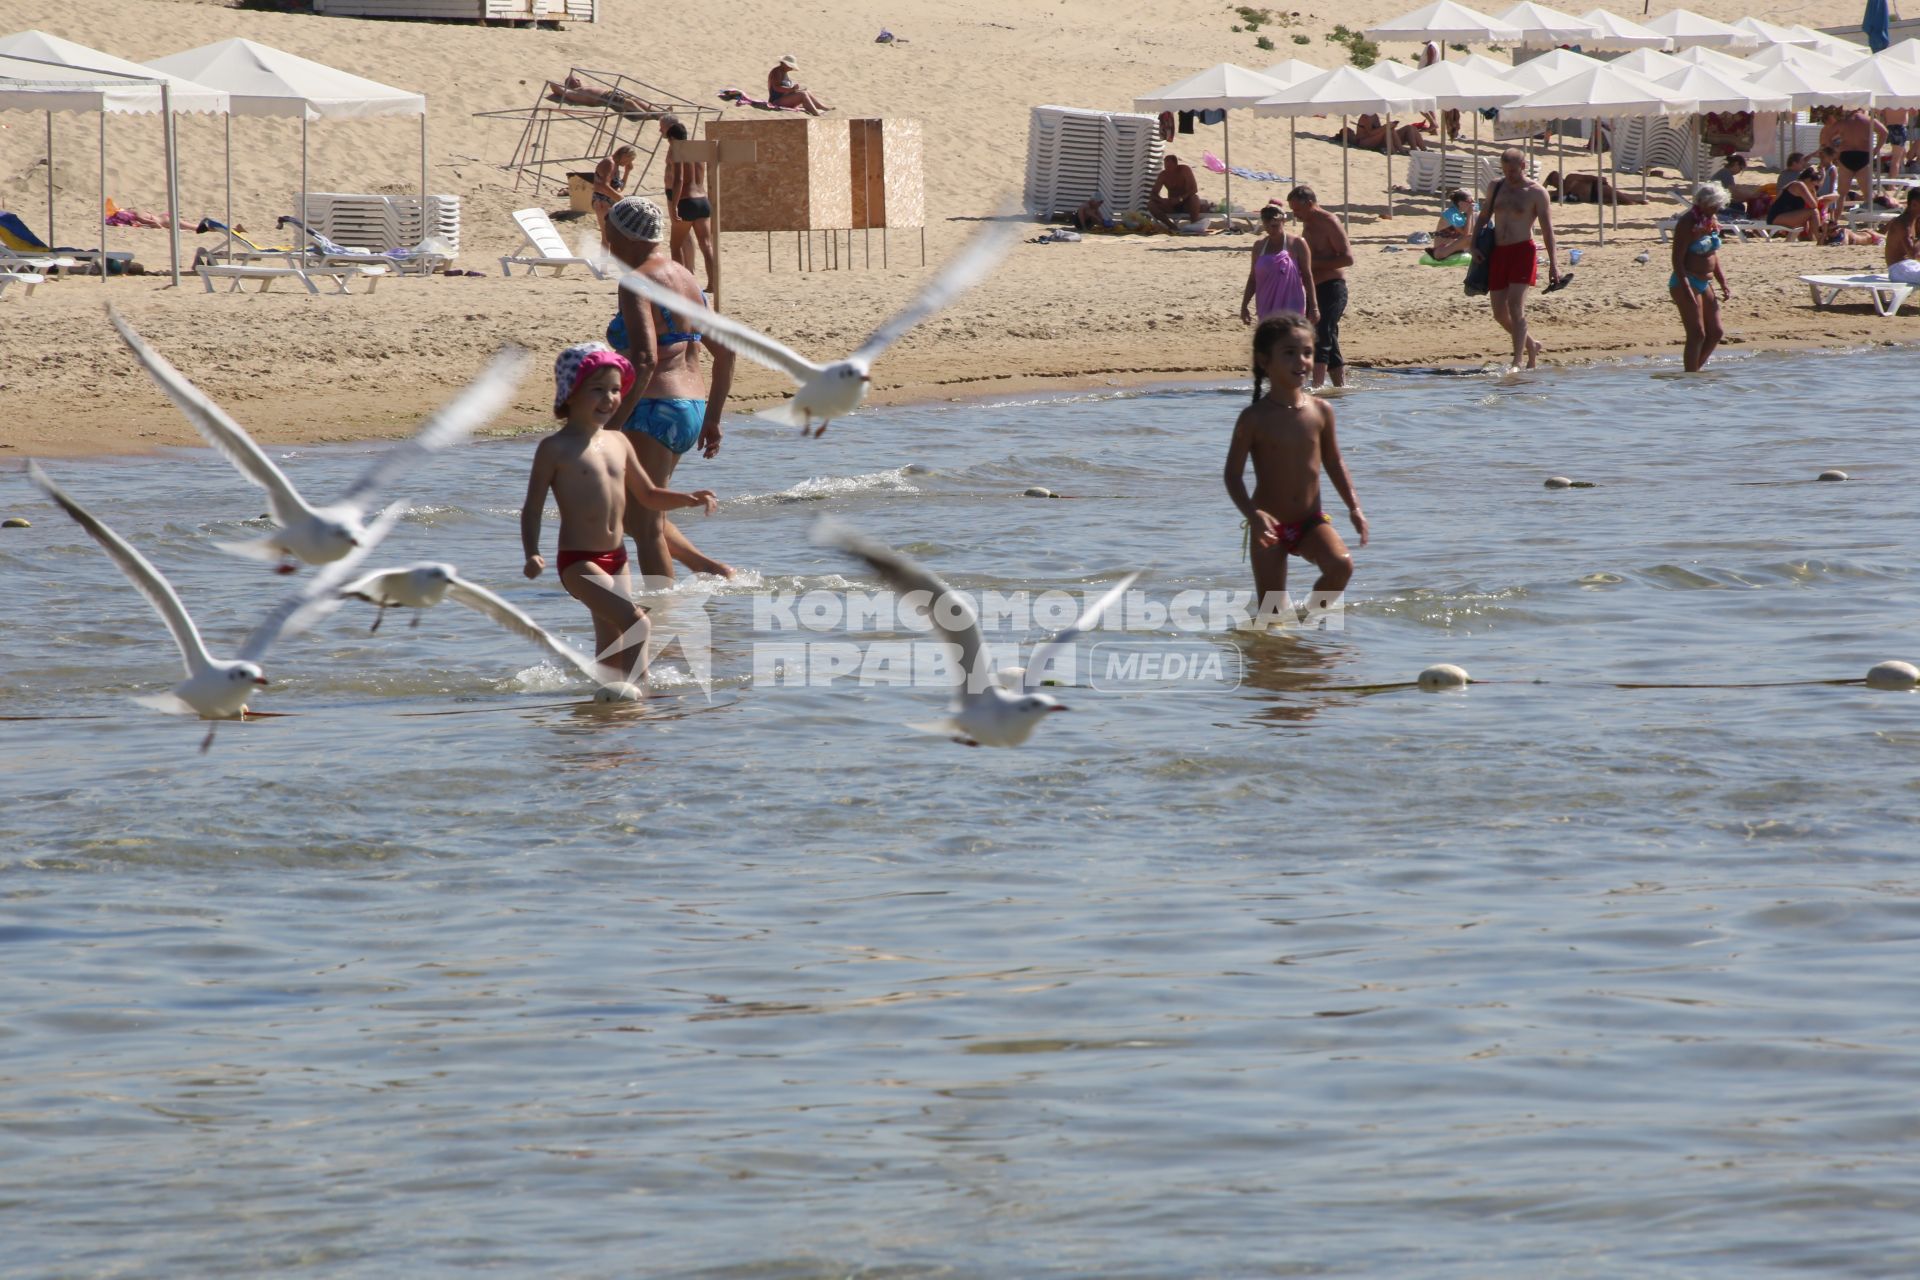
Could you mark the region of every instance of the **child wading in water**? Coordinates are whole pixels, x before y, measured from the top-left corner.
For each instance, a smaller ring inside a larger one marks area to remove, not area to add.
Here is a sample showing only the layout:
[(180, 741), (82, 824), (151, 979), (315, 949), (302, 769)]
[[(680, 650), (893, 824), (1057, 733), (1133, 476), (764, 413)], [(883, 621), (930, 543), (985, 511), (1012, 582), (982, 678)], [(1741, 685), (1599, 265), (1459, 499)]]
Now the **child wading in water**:
[(645, 673), (649, 620), (631, 599), (623, 523), (627, 498), (656, 511), (701, 506), (711, 515), (718, 503), (712, 491), (679, 492), (654, 486), (624, 432), (604, 430), (637, 376), (629, 360), (594, 341), (565, 348), (556, 362), (554, 413), (567, 424), (537, 445), (521, 520), (526, 577), (535, 579), (546, 566), (539, 549), (542, 517), (549, 489), (560, 513), (556, 568), (565, 589), (588, 608), (594, 619), (597, 658), (625, 682)]
[[(1303, 389), (1312, 371), (1314, 330), (1303, 317), (1286, 313), (1262, 321), (1253, 335), (1253, 401), (1236, 422), (1225, 466), (1225, 484), (1230, 497), (1246, 518), (1251, 535), (1249, 550), (1256, 590), (1256, 622), (1277, 620), (1294, 614), (1285, 592), (1288, 555), (1298, 555), (1321, 570), (1308, 602), (1308, 610), (1332, 607), (1348, 583), (1355, 569), (1350, 554), (1321, 507), (1320, 475), (1323, 468), (1348, 508), (1362, 547), (1368, 542), (1368, 522), (1358, 505), (1336, 441), (1332, 407)], [(1242, 474), (1251, 456), (1256, 485), (1250, 498)], [(1263, 396), (1262, 378), (1273, 383)]]

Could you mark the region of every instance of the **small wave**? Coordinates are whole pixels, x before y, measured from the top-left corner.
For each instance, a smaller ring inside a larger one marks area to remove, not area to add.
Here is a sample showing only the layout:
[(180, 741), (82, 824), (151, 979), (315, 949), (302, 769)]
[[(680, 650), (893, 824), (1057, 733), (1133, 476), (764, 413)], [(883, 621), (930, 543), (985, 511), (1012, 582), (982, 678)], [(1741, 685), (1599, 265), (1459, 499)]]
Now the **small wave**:
[(823, 501), (830, 498), (868, 492), (913, 494), (921, 491), (906, 477), (915, 470), (909, 465), (883, 471), (843, 477), (827, 476), (810, 478), (779, 492), (761, 495), (747, 494), (732, 500), (731, 505), (760, 505)]
[(574, 688), (579, 677), (578, 673), (570, 669), (563, 669), (551, 661), (545, 661), (523, 669), (501, 683), (505, 691), (539, 693), (543, 694), (565, 692)]

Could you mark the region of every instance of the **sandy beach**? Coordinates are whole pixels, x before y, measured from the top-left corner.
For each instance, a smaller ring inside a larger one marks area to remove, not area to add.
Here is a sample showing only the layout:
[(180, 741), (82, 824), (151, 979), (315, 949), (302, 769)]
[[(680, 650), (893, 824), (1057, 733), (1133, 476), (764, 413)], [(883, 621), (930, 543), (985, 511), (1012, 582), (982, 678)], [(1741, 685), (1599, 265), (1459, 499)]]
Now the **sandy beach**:
[[(264, 13), (201, 0), (23, 0), (8, 7), (8, 28), (37, 27), (138, 61), (241, 35), (429, 95), (431, 185), (464, 198), (462, 267), (485, 276), (387, 280), (373, 296), (207, 295), (195, 280), (174, 292), (164, 277), (64, 281), (0, 300), (0, 446), (14, 457), (131, 451), (197, 442), (197, 437), (136, 371), (99, 316), (106, 299), (265, 441), (337, 441), (403, 433), (500, 342), (521, 342), (544, 360), (562, 345), (598, 335), (613, 308), (614, 284), (588, 278), (502, 280), (496, 259), (518, 240), (508, 212), (535, 202), (560, 210), (564, 198), (515, 190), (503, 169), (518, 126), (472, 113), (531, 104), (541, 80), (576, 66), (621, 70), (700, 102), (727, 86), (755, 87), (780, 52), (796, 53), (806, 82), (847, 115), (911, 116), (925, 121), (930, 268), (1021, 182), (1029, 106), (1042, 103), (1129, 110), (1133, 96), (1222, 59), (1258, 67), (1292, 54), (1332, 67), (1346, 55), (1324, 39), (1335, 17), (1302, 10), (1263, 52), (1228, 5), (1123, 11), (1089, 0), (1043, 6), (986, 0), (960, 12), (854, 0), (798, 21), (772, 0), (727, 5), (727, 21), (678, 23), (664, 33), (639, 5), (604, 3), (602, 22), (555, 32)], [(1020, 244), (995, 278), (907, 339), (877, 369), (875, 400), (893, 402), (1231, 375), (1245, 366), (1238, 306), (1249, 237), (1091, 238), (1077, 244)], [(1435, 199), (1400, 195), (1386, 218), (1383, 156), (1352, 154), (1354, 269), (1343, 345), (1355, 365), (1478, 367), (1502, 357), (1507, 343), (1482, 302), (1461, 296), (1459, 272), (1421, 267), (1405, 237), (1433, 226)], [(1562, 247), (1584, 251), (1573, 286), (1530, 307), (1550, 363), (1678, 353), (1681, 331), (1665, 292), (1665, 258), (1651, 219), (1669, 212), (1677, 179), (1653, 179), (1654, 205), (1627, 209), (1600, 248), (1591, 205), (1559, 209)], [(808, 353), (847, 351), (924, 280), (917, 231), (898, 230), (883, 270), (879, 242), (854, 234), (847, 270), (796, 271), (793, 238), (756, 234), (726, 236), (727, 309)], [(1879, 269), (1879, 249), (1736, 243), (1727, 250), (1729, 346), (1736, 350), (1913, 342), (1920, 334), (1914, 313), (1883, 320), (1863, 302), (1815, 312), (1798, 273)], [(411, 192), (418, 163), (414, 122), (322, 123), (312, 127), (312, 189)], [(235, 219), (260, 234), (293, 205), (299, 181), (297, 125), (249, 118), (235, 124)], [(163, 208), (158, 120), (118, 116), (109, 121), (109, 195), (123, 207)], [(15, 111), (0, 117), (0, 201), (38, 225), (45, 220), (44, 116)], [(96, 116), (55, 116), (58, 238), (94, 243), (81, 229), (95, 192)], [(209, 117), (182, 117), (182, 212), (218, 214), (223, 203), (220, 125)], [(1288, 123), (1235, 114), (1234, 162), (1286, 171)], [(1325, 122), (1302, 121), (1298, 175), (1337, 203), (1342, 155)], [(164, 274), (166, 233), (113, 228), (110, 243)], [(784, 390), (777, 377), (743, 362), (735, 393), (743, 410), (772, 403)], [(1820, 26), (1849, 20), (1850, 5), (1784, 4), (1766, 17)], [(544, 388), (531, 382), (500, 433), (540, 427)], [(1367, 0), (1338, 19), (1359, 28), (1405, 9), (1402, 0)], [(1194, 161), (1219, 135), (1206, 128), (1177, 144)], [(1732, 0), (1703, 0), (1698, 10), (1725, 19), (1747, 12)], [(1285, 189), (1237, 184), (1236, 204), (1257, 203)], [(874, 44), (884, 25), (906, 43)]]

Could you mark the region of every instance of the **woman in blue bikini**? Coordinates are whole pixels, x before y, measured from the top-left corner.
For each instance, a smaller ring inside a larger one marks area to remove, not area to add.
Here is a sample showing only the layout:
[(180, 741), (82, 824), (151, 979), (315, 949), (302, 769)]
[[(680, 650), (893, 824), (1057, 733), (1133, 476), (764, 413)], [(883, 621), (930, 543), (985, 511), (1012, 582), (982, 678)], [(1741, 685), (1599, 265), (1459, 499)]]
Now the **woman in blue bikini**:
[[(627, 356), (637, 372), (633, 388), (612, 419), (628, 435), (649, 478), (658, 486), (670, 479), (681, 457), (698, 443), (705, 458), (716, 456), (721, 444), (721, 421), (734, 370), (734, 353), (694, 332), (683, 330), (672, 316), (621, 289), (617, 313), (606, 332), (607, 345)], [(628, 197), (615, 204), (606, 216), (609, 251), (627, 267), (688, 298), (706, 302), (691, 273), (665, 253), (666, 214), (646, 198)], [(732, 568), (699, 552), (665, 514), (629, 504), (627, 531), (635, 539), (641, 571), (646, 578), (673, 578), (675, 560), (694, 572), (733, 577)], [(711, 391), (703, 384), (697, 352), (704, 345), (714, 360)]]
[[(1716, 215), (1727, 205), (1728, 192), (1717, 183), (1704, 183), (1696, 188), (1693, 205), (1677, 219), (1673, 232), (1672, 270), (1668, 290), (1679, 310), (1686, 335), (1684, 366), (1689, 373), (1701, 370), (1724, 335), (1720, 317), (1720, 304), (1731, 296), (1717, 255), (1723, 241)], [(1720, 298), (1713, 297), (1713, 285), (1717, 282)]]

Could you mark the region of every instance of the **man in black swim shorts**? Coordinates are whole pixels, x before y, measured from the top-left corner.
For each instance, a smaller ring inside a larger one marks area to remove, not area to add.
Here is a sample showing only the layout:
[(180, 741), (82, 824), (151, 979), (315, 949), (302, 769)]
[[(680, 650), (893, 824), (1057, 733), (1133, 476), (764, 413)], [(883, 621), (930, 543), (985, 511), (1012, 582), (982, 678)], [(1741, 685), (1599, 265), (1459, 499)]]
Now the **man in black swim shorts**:
[[(669, 160), (666, 169), (666, 192), (672, 214), (669, 247), (671, 257), (691, 272), (693, 265), (693, 247), (697, 240), (705, 269), (707, 292), (714, 291), (714, 251), (712, 227), (712, 206), (706, 190), (704, 163), (676, 162)], [(690, 140), (690, 134), (686, 125), (676, 117), (668, 116), (660, 121), (661, 135), (671, 143)]]
[(1312, 385), (1315, 389), (1330, 381), (1335, 386), (1345, 386), (1345, 362), (1339, 340), (1339, 326), (1348, 302), (1346, 271), (1354, 263), (1348, 238), (1339, 221), (1319, 206), (1313, 188), (1302, 185), (1287, 193), (1288, 206), (1300, 223), (1300, 233), (1309, 247), (1318, 318), (1315, 327)]

